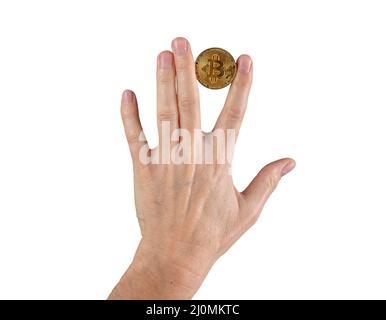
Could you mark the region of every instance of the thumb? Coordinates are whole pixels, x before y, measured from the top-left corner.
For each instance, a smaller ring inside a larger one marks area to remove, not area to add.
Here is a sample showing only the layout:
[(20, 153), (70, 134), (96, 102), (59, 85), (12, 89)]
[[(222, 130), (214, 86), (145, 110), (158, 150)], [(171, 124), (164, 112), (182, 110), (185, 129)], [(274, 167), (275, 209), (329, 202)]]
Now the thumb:
[(242, 193), (245, 199), (247, 207), (251, 210), (250, 214), (255, 215), (259, 215), (265, 203), (276, 187), (283, 176), (293, 170), (296, 164), (294, 160), (289, 158), (284, 158), (270, 163), (263, 168), (256, 176), (248, 186)]

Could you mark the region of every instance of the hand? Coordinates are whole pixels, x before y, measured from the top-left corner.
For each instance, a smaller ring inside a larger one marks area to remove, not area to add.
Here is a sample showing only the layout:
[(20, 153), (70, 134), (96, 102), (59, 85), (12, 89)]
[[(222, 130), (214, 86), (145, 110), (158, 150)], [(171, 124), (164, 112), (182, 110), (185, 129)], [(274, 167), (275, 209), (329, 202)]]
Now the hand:
[[(202, 153), (201, 143), (208, 148), (232, 151), (221, 143), (221, 139), (212, 139), (214, 133), (194, 135), (194, 131), (200, 128), (200, 108), (194, 61), (188, 41), (183, 38), (176, 38), (172, 44), (173, 52), (164, 51), (158, 56), (157, 77), (157, 111), (160, 142), (156, 149), (150, 151), (142, 132), (136, 98), (132, 91), (123, 92), (121, 111), (125, 132), (133, 159), (136, 209), (141, 230), (142, 238), (132, 263), (109, 297), (113, 299), (190, 299), (198, 289), (213, 264), (249, 228), (255, 223), (265, 203), (283, 175), (294, 169), (295, 162), (288, 158), (275, 161), (264, 167), (243, 192), (236, 191), (230, 172), (230, 161), (221, 161), (216, 151), (211, 164), (196, 161)], [(252, 62), (249, 56), (241, 55), (237, 62), (237, 74), (230, 88), (225, 104), (214, 128), (224, 132), (228, 129), (237, 137), (246, 107), (252, 79)], [(176, 131), (177, 135), (161, 130), (169, 125), (171, 132)], [(230, 138), (225, 133), (225, 142), (229, 142)], [(184, 129), (185, 135), (175, 129)]]

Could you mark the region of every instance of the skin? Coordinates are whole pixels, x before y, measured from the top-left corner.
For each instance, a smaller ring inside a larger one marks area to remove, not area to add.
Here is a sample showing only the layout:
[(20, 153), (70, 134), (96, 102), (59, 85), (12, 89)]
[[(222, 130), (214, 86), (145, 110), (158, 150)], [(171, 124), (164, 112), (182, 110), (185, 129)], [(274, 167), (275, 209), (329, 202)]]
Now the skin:
[[(256, 176), (245, 190), (240, 193), (234, 186), (228, 163), (198, 164), (143, 164), (139, 159), (140, 150), (144, 148), (152, 155), (161, 150), (164, 142), (160, 132), (160, 143), (156, 149), (150, 151), (146, 141), (140, 141), (138, 137), (142, 131), (139, 116), (136, 95), (127, 89), (122, 96), (121, 113), (125, 131), (133, 162), (136, 206), (142, 237), (134, 258), (131, 264), (111, 293), (108, 299), (190, 299), (199, 288), (208, 272), (219, 257), (227, 251), (257, 220), (265, 203), (278, 184), (281, 178), (295, 167), (294, 160), (287, 158), (275, 161), (265, 166)], [(158, 127), (160, 131), (162, 121), (170, 121), (171, 129), (182, 128), (192, 131), (200, 128), (200, 108), (194, 61), (188, 40), (182, 38), (175, 38), (172, 43), (173, 52), (167, 51), (159, 53), (157, 65), (157, 105)], [(237, 137), (245, 111), (252, 80), (252, 62), (250, 56), (242, 55), (237, 61), (237, 74), (231, 86), (222, 111), (217, 121), (214, 129), (234, 129)], [(181, 141), (170, 141), (171, 145), (178, 147)]]

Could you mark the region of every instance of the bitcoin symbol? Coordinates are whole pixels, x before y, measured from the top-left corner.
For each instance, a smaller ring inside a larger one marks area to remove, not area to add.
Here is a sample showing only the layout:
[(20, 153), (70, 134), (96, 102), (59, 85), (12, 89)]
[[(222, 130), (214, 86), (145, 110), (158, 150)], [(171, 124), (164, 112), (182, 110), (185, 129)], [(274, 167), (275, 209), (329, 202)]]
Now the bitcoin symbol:
[(235, 61), (231, 55), (226, 50), (219, 48), (209, 48), (200, 53), (196, 60), (195, 65), (195, 70), (196, 76), (199, 82), (206, 87), (212, 89), (220, 89), (225, 87), (230, 84), (233, 80), (235, 76), (236, 72), (236, 65)]
[(211, 83), (216, 83), (218, 79), (222, 77), (224, 74), (223, 62), (220, 59), (219, 55), (217, 54), (213, 54), (211, 58), (212, 59), (208, 59), (208, 64), (204, 66), (202, 70), (207, 73), (208, 78)]

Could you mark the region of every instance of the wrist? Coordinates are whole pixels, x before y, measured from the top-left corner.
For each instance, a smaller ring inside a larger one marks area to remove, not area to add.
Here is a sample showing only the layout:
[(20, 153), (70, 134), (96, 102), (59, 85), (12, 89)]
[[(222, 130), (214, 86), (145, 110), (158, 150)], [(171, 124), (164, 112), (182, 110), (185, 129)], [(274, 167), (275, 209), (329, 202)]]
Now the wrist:
[(171, 246), (162, 247), (146, 242), (142, 240), (138, 248), (132, 263), (110, 295), (109, 299), (191, 299), (200, 286), (214, 262), (204, 251), (199, 249), (195, 250), (184, 248), (184, 245), (175, 243)]

